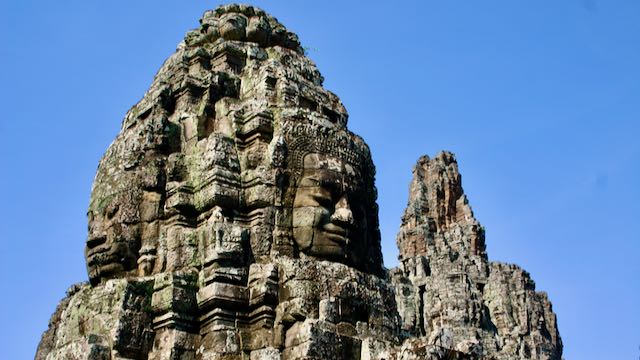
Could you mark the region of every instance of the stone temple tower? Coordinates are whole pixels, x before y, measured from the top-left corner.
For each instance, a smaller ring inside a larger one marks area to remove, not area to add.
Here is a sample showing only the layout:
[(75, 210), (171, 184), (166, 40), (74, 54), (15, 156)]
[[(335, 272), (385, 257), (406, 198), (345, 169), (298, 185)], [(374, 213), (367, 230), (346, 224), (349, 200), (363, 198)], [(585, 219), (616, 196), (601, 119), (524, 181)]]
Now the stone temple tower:
[(517, 266), (488, 262), (483, 229), (474, 217), (463, 191), (454, 155), (444, 152), (431, 159), (423, 156), (415, 167), (408, 205), (397, 240), (400, 248), (401, 266), (390, 270), (383, 268), (374, 180), (375, 172), (368, 146), (347, 128), (348, 115), (339, 98), (322, 87), (323, 78), (313, 63), (305, 56), (297, 36), (264, 11), (246, 5), (226, 5), (204, 14), (197, 29), (190, 31), (161, 68), (143, 98), (126, 113), (120, 133), (106, 151), (97, 170), (88, 211), (89, 230), (85, 246), (89, 282), (72, 286), (54, 314), (37, 350), (36, 359), (267, 359), (561, 359), (562, 346), (551, 305), (545, 294), (536, 292), (534, 282)]

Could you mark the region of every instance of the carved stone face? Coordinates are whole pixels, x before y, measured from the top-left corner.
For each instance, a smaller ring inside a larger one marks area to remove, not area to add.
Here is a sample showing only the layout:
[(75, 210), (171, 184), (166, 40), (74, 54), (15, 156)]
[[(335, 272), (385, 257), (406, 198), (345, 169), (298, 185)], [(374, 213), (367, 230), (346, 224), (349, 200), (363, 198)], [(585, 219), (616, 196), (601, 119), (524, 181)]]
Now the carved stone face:
[(228, 40), (242, 40), (245, 35), (245, 28), (247, 24), (247, 21), (245, 17), (239, 14), (234, 13), (230, 13), (224, 15), (221, 19), (219, 27), (220, 35), (224, 38)]
[(129, 271), (134, 270), (137, 266), (137, 260), (140, 247), (140, 226), (137, 221), (137, 212), (130, 201), (122, 201), (123, 199), (115, 198), (100, 211), (89, 211), (89, 232), (85, 249), (85, 254), (90, 281), (94, 284), (103, 279), (118, 277)]
[(304, 168), (296, 189), (293, 205), (292, 222), (294, 239), (301, 251), (308, 255), (335, 261), (347, 262), (356, 255), (350, 253), (363, 242), (366, 231), (366, 219), (360, 200), (360, 189), (355, 184), (360, 183), (356, 177), (353, 167), (339, 159), (321, 154), (309, 154), (304, 157)]

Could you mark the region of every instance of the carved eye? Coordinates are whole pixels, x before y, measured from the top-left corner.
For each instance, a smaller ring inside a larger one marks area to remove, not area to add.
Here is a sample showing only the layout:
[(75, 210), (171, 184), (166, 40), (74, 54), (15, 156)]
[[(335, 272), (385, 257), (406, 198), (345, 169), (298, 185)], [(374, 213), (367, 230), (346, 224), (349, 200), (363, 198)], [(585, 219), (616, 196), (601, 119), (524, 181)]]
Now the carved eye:
[(315, 194), (314, 193), (313, 198), (320, 206), (327, 208), (329, 208), (333, 207), (333, 200), (331, 196), (327, 194)]
[(119, 206), (117, 203), (113, 202), (107, 206), (106, 211), (106, 215), (108, 219), (111, 219), (117, 212), (119, 208)]
[(320, 185), (324, 191), (328, 192), (328, 196), (335, 200), (339, 199), (343, 194), (343, 190), (341, 185), (339, 182), (331, 180), (323, 180)]

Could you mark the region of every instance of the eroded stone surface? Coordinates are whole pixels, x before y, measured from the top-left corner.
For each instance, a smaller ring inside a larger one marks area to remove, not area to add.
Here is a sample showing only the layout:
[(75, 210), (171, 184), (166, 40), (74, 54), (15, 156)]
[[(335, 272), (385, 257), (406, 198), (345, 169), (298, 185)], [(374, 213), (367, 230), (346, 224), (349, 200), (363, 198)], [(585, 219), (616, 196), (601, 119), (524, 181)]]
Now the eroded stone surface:
[(485, 250), (484, 230), (475, 218), (462, 189), (461, 180), (454, 154), (443, 152), (432, 159), (421, 157), (414, 169), (414, 175), (410, 188), (409, 202), (402, 219), (402, 224), (397, 240), (400, 251), (400, 267), (391, 271), (391, 277), (396, 289), (396, 297), (403, 330), (424, 341), (416, 343), (422, 347), (425, 342), (473, 356), (497, 359), (561, 359), (562, 348), (555, 317), (546, 294), (535, 291), (535, 285), (526, 272), (516, 266), (489, 262)]
[(305, 57), (296, 35), (261, 10), (245, 5), (226, 5), (204, 14), (197, 29), (189, 32), (174, 54), (163, 65), (143, 99), (126, 113), (120, 133), (102, 158), (94, 181), (89, 209), (89, 231), (85, 251), (90, 283), (74, 286), (56, 310), (38, 348), (36, 359), (474, 359), (560, 359), (562, 347), (547, 295), (537, 292), (527, 273), (515, 266), (487, 262), (483, 233), (464, 197), (454, 157), (446, 152), (431, 160), (423, 157), (415, 168), (408, 206), (398, 238), (401, 266), (388, 272), (382, 265), (373, 163), (366, 143), (347, 129), (347, 113), (337, 96), (322, 88), (323, 79), (313, 63)]

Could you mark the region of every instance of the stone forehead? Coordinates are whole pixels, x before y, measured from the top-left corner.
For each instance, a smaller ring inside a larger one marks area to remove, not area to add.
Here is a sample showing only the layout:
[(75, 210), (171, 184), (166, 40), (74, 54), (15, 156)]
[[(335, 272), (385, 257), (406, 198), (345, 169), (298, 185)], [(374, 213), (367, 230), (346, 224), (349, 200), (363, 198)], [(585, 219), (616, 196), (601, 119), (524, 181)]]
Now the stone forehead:
[(303, 168), (306, 170), (328, 170), (338, 172), (348, 172), (353, 168), (350, 164), (346, 164), (342, 159), (334, 157), (329, 155), (316, 153), (309, 153), (304, 157), (303, 164)]
[[(345, 167), (361, 174), (365, 173), (370, 161), (369, 151), (365, 144), (355, 140), (355, 136), (347, 131), (342, 129), (334, 129), (318, 127), (304, 124), (299, 124), (285, 134), (288, 151), (288, 167), (296, 173), (300, 173), (305, 168), (312, 166), (337, 167)], [(341, 161), (334, 164), (335, 160)]]

